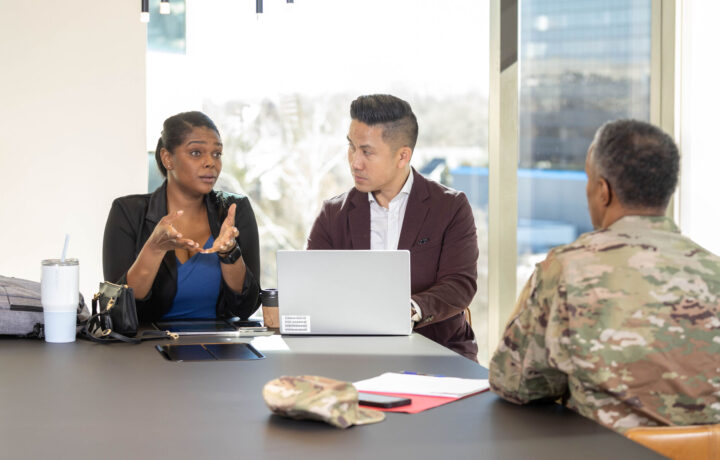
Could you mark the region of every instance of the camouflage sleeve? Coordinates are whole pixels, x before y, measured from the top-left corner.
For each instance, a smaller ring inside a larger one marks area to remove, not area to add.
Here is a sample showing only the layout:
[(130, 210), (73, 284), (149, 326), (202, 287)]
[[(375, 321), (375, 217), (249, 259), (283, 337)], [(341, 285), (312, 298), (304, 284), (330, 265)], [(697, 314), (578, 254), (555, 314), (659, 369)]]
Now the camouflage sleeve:
[(553, 367), (556, 354), (564, 354), (557, 347), (560, 343), (559, 337), (554, 341), (550, 335), (565, 329), (560, 323), (564, 320), (552, 312), (554, 304), (564, 302), (564, 289), (561, 279), (561, 271), (550, 255), (544, 262), (538, 265), (519, 296), (517, 305), (490, 364), (490, 384), (493, 391), (505, 399), (518, 404), (524, 404), (534, 400), (561, 397), (567, 390), (567, 375)]

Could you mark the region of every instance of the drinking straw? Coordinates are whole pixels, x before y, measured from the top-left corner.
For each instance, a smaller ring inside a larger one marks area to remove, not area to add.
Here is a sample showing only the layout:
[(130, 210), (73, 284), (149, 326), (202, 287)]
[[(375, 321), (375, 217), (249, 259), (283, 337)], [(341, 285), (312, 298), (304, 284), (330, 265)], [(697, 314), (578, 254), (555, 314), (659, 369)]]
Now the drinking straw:
[(67, 250), (69, 242), (69, 234), (66, 234), (65, 237), (64, 246), (62, 252), (61, 258), (61, 262), (64, 263), (66, 258)]

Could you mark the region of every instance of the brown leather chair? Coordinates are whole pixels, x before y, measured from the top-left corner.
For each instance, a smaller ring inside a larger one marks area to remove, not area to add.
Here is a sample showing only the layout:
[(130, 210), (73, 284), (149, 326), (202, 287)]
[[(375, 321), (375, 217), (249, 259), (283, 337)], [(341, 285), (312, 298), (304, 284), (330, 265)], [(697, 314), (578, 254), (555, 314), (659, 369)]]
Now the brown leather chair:
[(692, 426), (650, 427), (639, 427), (630, 429), (624, 434), (629, 438), (673, 460), (720, 460), (720, 425), (694, 425)]

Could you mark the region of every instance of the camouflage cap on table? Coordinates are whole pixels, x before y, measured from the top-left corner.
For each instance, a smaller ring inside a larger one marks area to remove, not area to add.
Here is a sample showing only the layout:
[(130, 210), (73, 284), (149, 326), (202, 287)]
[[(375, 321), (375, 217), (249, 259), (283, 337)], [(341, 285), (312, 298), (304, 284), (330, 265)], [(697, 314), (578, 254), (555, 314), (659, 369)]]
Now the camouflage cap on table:
[(340, 428), (346, 428), (352, 425), (360, 425), (379, 422), (385, 419), (385, 414), (376, 410), (362, 409), (358, 407), (358, 393), (354, 386), (350, 383), (317, 376), (284, 376), (267, 383), (263, 389), (263, 397), (270, 410), (276, 414), (296, 419), (307, 419), (323, 421)]

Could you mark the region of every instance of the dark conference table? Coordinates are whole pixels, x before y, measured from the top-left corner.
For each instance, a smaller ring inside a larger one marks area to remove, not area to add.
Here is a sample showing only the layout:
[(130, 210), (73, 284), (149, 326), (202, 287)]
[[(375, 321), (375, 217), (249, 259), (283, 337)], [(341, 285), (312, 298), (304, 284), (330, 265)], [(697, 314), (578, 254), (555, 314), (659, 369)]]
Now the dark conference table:
[[(93, 458), (98, 459), (133, 458), (207, 459), (256, 458), (310, 459), (321, 458), (423, 459), (427, 458), (550, 459), (660, 458), (657, 454), (563, 407), (551, 404), (522, 407), (509, 404), (488, 392), (414, 415), (389, 413), (384, 422), (341, 430), (323, 423), (291, 420), (270, 414), (260, 393), (265, 382), (282, 375), (314, 374), (353, 382), (386, 372), (407, 370), (467, 378), (486, 378), (488, 370), (416, 334), (409, 337), (285, 337), (291, 351), (264, 351), (266, 359), (254, 361), (168, 362), (153, 347), (169, 341), (150, 341), (139, 345), (119, 344), (104, 345), (80, 341), (70, 344), (47, 344), (39, 340), (0, 338), (0, 458)], [(238, 339), (203, 340), (182, 338), (182, 342), (218, 342)]]

